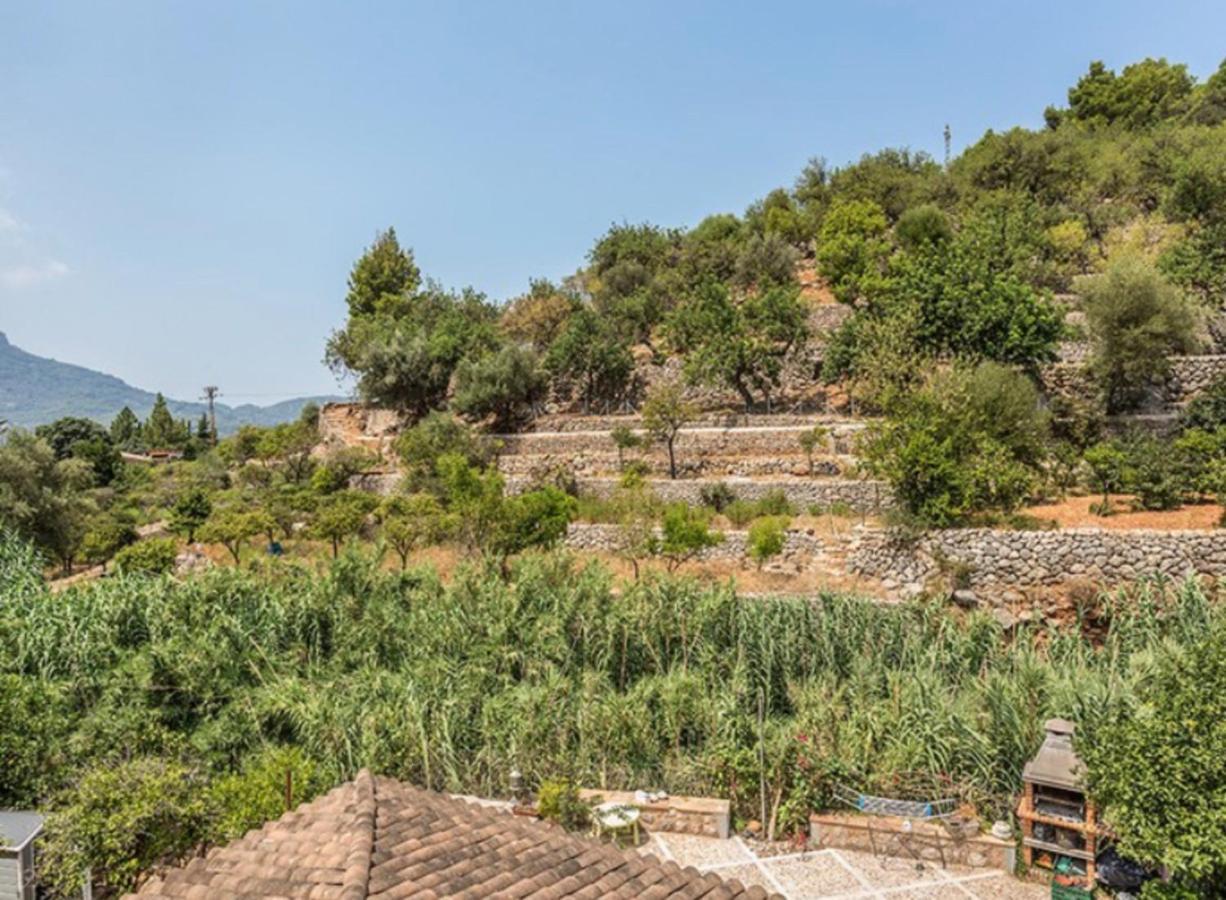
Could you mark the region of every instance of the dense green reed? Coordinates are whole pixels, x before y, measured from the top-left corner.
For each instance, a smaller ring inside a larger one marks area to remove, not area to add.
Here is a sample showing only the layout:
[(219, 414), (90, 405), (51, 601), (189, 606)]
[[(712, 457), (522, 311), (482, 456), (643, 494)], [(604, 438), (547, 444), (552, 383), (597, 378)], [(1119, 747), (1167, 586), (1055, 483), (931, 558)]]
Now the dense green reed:
[[(358, 554), (344, 557), (322, 572), (279, 565), (260, 572), (215, 571), (187, 579), (120, 577), (53, 595), (28, 577), (12, 545), (0, 556), (0, 690), (44, 698), (31, 706), (43, 722), (0, 725), (0, 744), (34, 756), (0, 780), (0, 805), (35, 802), (69, 780), (79, 768), (130, 755), (175, 756), (221, 775), (270, 744), (294, 744), (339, 780), (363, 766), (434, 788), (503, 796), (512, 767), (534, 781), (562, 774), (586, 784), (731, 796), (740, 815), (760, 815), (764, 798), (781, 831), (799, 825), (808, 809), (829, 802), (829, 786), (838, 779), (879, 791), (956, 792), (990, 816), (1003, 812), (1049, 715), (1068, 716), (1091, 734), (1098, 723), (1129, 713), (1134, 686), (1158, 656), (1175, 652), (1222, 614), (1195, 585), (1147, 585), (1100, 601), (1107, 632), (1094, 642), (1073, 631), (1008, 639), (994, 619), (915, 602), (888, 606), (832, 594), (809, 600), (740, 600), (730, 587), (667, 577), (617, 587), (604, 570), (561, 554), (521, 559), (509, 583), (477, 564), (444, 585), (429, 569), (389, 574)], [(25, 743), (16, 728), (56, 738)]]

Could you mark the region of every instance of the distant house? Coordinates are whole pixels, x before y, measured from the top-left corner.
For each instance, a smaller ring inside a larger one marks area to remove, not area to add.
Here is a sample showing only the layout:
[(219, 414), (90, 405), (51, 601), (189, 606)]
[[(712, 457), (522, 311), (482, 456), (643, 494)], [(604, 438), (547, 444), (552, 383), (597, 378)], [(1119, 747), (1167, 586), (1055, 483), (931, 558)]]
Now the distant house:
[(155, 448), (142, 453), (122, 451), (120, 455), (124, 461), (136, 463), (163, 463), (181, 459), (185, 456), (182, 450), (169, 448)]
[(34, 847), (36, 839), (43, 829), (44, 818), (35, 812), (0, 810), (0, 900), (35, 900), (35, 860)]
[(766, 900), (766, 891), (637, 853), (624, 851), (500, 810), (374, 776), (364, 770), (352, 781), (221, 848), (142, 884), (135, 900), (169, 900), (173, 898), (331, 898), (357, 900), (369, 898), (446, 897), (589, 898), (630, 898), (729, 900)]

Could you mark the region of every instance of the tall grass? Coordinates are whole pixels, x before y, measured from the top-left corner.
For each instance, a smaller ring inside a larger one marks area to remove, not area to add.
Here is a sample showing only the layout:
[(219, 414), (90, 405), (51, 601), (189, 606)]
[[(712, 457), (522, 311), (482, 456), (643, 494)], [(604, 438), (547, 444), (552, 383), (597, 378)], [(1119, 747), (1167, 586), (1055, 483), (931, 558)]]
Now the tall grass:
[(1221, 614), (1195, 584), (1149, 584), (1102, 600), (1107, 631), (1094, 643), (1075, 630), (1046, 634), (1024, 632), (1011, 641), (986, 614), (961, 620), (940, 607), (918, 603), (884, 606), (846, 596), (751, 601), (738, 599), (730, 586), (661, 577), (616, 589), (607, 571), (560, 554), (521, 559), (509, 583), (476, 563), (445, 585), (427, 568), (392, 574), (351, 553), (322, 573), (286, 565), (258, 575), (220, 569), (182, 581), (126, 576), (53, 594), (22, 580), (0, 554), (0, 570), (16, 587), (0, 592), (0, 673), (53, 684), (67, 695), (74, 754), (59, 758), (66, 779), (74, 767), (129, 751), (190, 756), (221, 774), (268, 744), (295, 744), (339, 780), (363, 766), (438, 789), (500, 795), (513, 767), (535, 782), (562, 773), (585, 784), (731, 795), (741, 814), (758, 813), (763, 777), (779, 799), (780, 828), (797, 825), (809, 807), (825, 803), (836, 779), (883, 791), (956, 792), (992, 816), (1003, 812), (1049, 715), (1071, 717), (1091, 734), (1099, 722), (1128, 713), (1134, 686), (1158, 655), (1175, 652)]

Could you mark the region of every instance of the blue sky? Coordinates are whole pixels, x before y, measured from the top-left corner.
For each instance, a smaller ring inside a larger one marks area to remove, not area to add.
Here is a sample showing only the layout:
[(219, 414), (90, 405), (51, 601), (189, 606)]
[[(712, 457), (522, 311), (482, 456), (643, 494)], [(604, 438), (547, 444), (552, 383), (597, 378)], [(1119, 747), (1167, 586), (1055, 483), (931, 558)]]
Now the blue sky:
[(1058, 101), (1094, 57), (1117, 68), (1150, 54), (1184, 62), (1202, 79), (1226, 56), (1226, 4), (1219, 2), (859, 2), (375, 3), (0, 0), (0, 329), (26, 350), (110, 371), (140, 386), (191, 399), (205, 382), (219, 384), (232, 403), (336, 389), (320, 360), (325, 336), (342, 321), (347, 270), (377, 229), (393, 223), (425, 272), (451, 286), (470, 284), (500, 301), (523, 289), (532, 275), (560, 277), (576, 269), (595, 237), (616, 220), (690, 225), (711, 212), (738, 211), (774, 187), (789, 184), (812, 155), (840, 164), (887, 145), (941, 154), (941, 127), (951, 124), (956, 150), (991, 128), (1040, 124), (1043, 106)]

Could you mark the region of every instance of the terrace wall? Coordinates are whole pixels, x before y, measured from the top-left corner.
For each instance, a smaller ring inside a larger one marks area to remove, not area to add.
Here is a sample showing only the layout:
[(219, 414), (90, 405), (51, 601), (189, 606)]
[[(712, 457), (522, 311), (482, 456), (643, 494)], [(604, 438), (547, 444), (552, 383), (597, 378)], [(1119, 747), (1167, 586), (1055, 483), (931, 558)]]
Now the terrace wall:
[[(650, 486), (654, 494), (663, 502), (683, 502), (693, 506), (702, 506), (702, 490), (719, 483), (726, 484), (740, 500), (755, 501), (775, 491), (782, 492), (797, 512), (806, 512), (812, 505), (827, 509), (836, 505), (845, 506), (855, 513), (874, 514), (889, 508), (893, 502), (888, 486), (881, 482), (832, 479), (806, 479), (772, 481), (766, 480), (686, 479), (653, 481)], [(608, 497), (620, 483), (615, 478), (579, 478), (577, 482), (580, 492), (600, 497)], [(518, 493), (531, 487), (532, 481), (526, 478), (508, 477), (507, 491)]]
[(1216, 576), (1226, 575), (1226, 531), (1113, 530), (1086, 528), (1044, 531), (1025, 531), (986, 529), (954, 529), (930, 532), (916, 540), (906, 540), (886, 530), (860, 529), (847, 552), (847, 566), (850, 573), (879, 580), (886, 588), (916, 588), (951, 564), (967, 565), (971, 587), (1011, 586), (1024, 588), (1049, 586), (1082, 579), (1105, 585), (1122, 583), (1142, 576), (1158, 573), (1175, 578), (1191, 575)]

